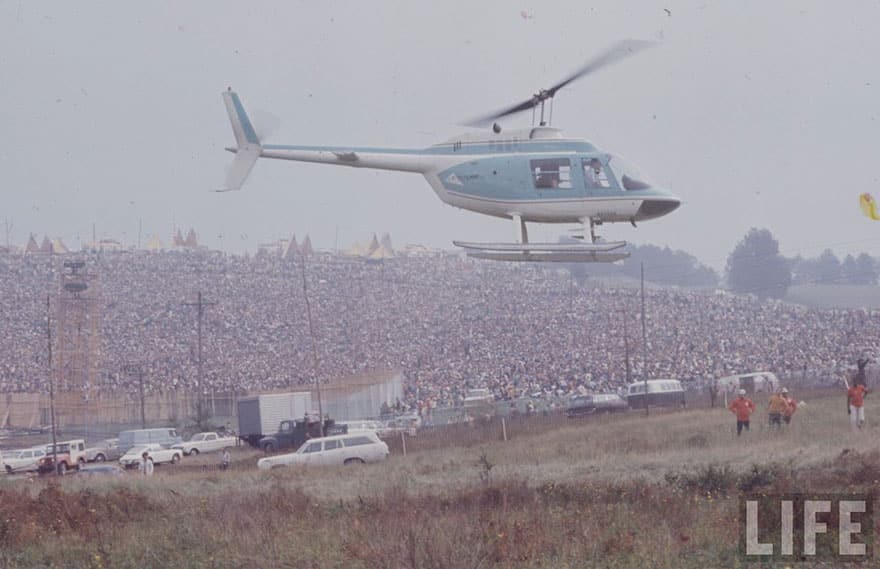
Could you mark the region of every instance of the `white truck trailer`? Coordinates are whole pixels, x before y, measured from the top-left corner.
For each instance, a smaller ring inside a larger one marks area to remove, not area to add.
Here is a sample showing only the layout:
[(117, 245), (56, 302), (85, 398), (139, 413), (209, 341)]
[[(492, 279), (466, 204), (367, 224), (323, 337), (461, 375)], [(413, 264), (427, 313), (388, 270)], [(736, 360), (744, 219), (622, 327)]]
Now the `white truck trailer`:
[(285, 420), (303, 419), (307, 412), (311, 410), (311, 394), (307, 392), (293, 392), (289, 393), (267, 394), (239, 399), (237, 412), (238, 416), (239, 438), (258, 449), (260, 439), (267, 435), (275, 434), (278, 430), (280, 423)]

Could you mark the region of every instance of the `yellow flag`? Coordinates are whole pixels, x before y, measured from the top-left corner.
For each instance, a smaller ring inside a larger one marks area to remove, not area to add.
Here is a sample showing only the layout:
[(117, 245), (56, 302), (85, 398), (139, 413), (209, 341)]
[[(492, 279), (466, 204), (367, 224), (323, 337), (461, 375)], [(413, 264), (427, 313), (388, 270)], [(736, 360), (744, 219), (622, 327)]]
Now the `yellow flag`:
[(873, 220), (880, 220), (880, 214), (878, 211), (877, 204), (872, 195), (868, 193), (863, 193), (860, 197), (860, 205), (863, 212), (867, 217)]

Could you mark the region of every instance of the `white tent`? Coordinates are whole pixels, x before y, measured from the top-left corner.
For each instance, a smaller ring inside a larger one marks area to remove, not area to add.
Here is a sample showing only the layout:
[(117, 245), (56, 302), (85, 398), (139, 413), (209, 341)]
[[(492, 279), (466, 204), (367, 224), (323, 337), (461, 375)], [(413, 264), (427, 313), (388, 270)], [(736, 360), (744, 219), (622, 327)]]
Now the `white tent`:
[(58, 254), (62, 254), (69, 253), (69, 250), (63, 242), (60, 237), (52, 240), (52, 248), (54, 253)]
[(379, 245), (381, 246), (369, 255), (369, 259), (378, 260), (388, 259), (393, 257), (393, 253), (388, 251), (383, 245)]
[(294, 260), (299, 253), (299, 247), (294, 233), (291, 238), (287, 245), (287, 246), (282, 255), (285, 260)]
[(367, 246), (365, 253), (369, 258), (372, 254), (380, 248), (380, 245), (377, 238), (374, 233), (371, 240)]

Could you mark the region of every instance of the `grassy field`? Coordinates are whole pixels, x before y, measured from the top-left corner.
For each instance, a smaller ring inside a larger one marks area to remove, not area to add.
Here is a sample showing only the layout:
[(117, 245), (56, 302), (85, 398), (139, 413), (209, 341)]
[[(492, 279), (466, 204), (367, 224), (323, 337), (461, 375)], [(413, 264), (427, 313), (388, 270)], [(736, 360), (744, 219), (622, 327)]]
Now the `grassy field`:
[(408, 455), (396, 451), (386, 464), (337, 469), (279, 469), (265, 474), (254, 469), (258, 452), (239, 450), (229, 472), (214, 470), (215, 457), (203, 456), (175, 467), (161, 467), (150, 480), (133, 475), (117, 481), (76, 479), (0, 480), (0, 567), (343, 567), (347, 568), (606, 567), (612, 568), (757, 567), (738, 557), (738, 497), (742, 491), (866, 491), (880, 488), (880, 456), (875, 439), (880, 427), (852, 436), (841, 396), (813, 398), (796, 414), (794, 424), (782, 433), (765, 430), (763, 404), (750, 432), (737, 439), (732, 415), (724, 409), (656, 413), (647, 418), (637, 413), (572, 421), (551, 417), (507, 425), (510, 440), (502, 442), (497, 424), (454, 431), (440, 441), (418, 436), (407, 441)]

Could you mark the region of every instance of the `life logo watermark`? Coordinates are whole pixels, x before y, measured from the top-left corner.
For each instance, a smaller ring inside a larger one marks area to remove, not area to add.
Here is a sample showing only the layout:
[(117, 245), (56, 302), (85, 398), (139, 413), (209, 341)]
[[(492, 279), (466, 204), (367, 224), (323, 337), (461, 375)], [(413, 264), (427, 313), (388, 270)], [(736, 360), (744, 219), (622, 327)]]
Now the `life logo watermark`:
[(842, 562), (854, 562), (873, 559), (874, 548), (873, 496), (852, 494), (808, 494), (756, 495), (743, 496), (740, 501), (740, 552), (748, 561), (765, 561), (772, 560), (787, 561), (834, 560)]

